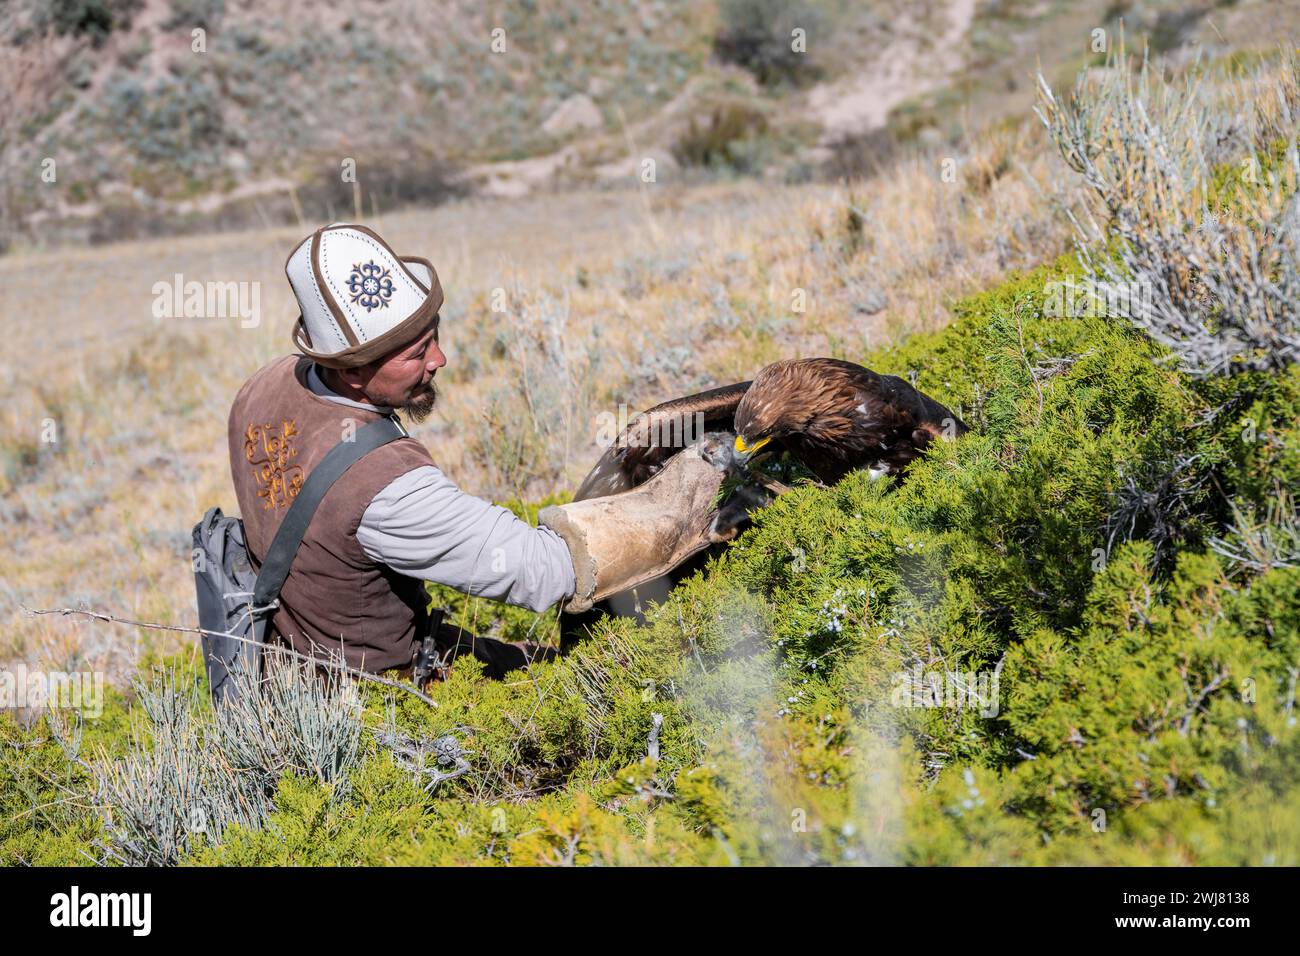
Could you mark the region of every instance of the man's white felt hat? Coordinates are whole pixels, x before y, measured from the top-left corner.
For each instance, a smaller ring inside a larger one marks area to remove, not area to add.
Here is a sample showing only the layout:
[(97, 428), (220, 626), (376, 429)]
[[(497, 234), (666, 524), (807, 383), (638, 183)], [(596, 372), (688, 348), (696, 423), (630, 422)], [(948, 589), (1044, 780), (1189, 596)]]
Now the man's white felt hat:
[(292, 333), (296, 348), (322, 365), (337, 368), (355, 367), (367, 364), (415, 341), (430, 328), (444, 299), (437, 273), (427, 258), (398, 256), (378, 234), (358, 224), (334, 223), (317, 230), (296, 246), (286, 262), (286, 271), (301, 313)]

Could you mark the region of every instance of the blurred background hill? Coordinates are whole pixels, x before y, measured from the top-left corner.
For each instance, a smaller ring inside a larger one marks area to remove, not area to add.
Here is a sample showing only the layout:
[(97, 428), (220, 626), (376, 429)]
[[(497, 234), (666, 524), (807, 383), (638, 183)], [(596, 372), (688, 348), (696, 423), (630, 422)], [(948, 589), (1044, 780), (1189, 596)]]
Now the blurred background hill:
[[(1041, 65), (1049, 79), (1066, 79), (1091, 59), (1089, 30), (1126, 28), (1131, 45), (1173, 58), (1250, 47), (1275, 35), (1295, 16), (1295, 4), (932, 0), (725, 0), (705, 4), (683, 0), (539, 0), (488, 5), (464, 0), (363, 0), (345, 5), (225, 0), (11, 0), (0, 6), (0, 77), (6, 93), (0, 109), (0, 232), (6, 244), (26, 247), (364, 216), (471, 195), (507, 196), (579, 186), (625, 190), (634, 185), (640, 159), (653, 157), (661, 184), (738, 175), (788, 182), (864, 175), (910, 145), (955, 142), (968, 130), (1025, 112), (1032, 69)], [(773, 40), (797, 27), (807, 33), (805, 53)], [(356, 187), (339, 175), (344, 159), (356, 164)], [(46, 159), (56, 162), (56, 183), (40, 178)]]

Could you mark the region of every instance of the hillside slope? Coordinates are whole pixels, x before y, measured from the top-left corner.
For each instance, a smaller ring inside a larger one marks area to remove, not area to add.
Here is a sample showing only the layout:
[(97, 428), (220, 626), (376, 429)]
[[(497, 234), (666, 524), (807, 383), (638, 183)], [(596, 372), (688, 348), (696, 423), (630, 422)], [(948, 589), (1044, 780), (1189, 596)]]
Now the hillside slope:
[[(11, 0), (0, 15), (0, 250), (381, 215), (401, 206), (430, 205), (468, 194), (510, 196), (573, 186), (636, 189), (641, 161), (654, 158), (660, 182), (736, 174), (795, 181), (872, 173), (896, 151), (917, 143), (956, 145), (963, 134), (1023, 111), (1035, 67), (1057, 82), (1097, 55), (1095, 31), (1115, 42), (1123, 27), (1135, 48), (1147, 40), (1172, 59), (1255, 47), (1300, 23), (1300, 3), (1247, 2), (1187, 9), (1176, 0), (1123, 4), (1094, 0), (1008, 0), (996, 3), (883, 0), (763, 0), (505, 3), (495, 10), (466, 0), (362, 0), (337, 9), (295, 0)], [(808, 47), (799, 57), (782, 50), (792, 24), (806, 30)]]

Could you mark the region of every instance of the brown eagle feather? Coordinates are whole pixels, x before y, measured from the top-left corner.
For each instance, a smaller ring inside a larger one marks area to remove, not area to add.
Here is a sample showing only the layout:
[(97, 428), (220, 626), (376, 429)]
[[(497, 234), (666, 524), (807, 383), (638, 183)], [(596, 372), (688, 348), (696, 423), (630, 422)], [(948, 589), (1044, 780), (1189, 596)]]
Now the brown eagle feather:
[[(834, 484), (852, 470), (867, 468), (878, 474), (899, 474), (935, 437), (958, 436), (968, 429), (950, 410), (897, 376), (879, 374), (854, 363), (828, 358), (781, 360), (763, 367), (751, 382), (736, 383), (661, 403), (637, 416), (603, 454), (576, 492), (575, 501), (619, 493), (647, 481), (688, 442), (662, 440), (685, 421), (700, 432), (730, 429), (750, 447), (766, 438), (763, 451), (788, 452), (826, 484)], [(703, 414), (702, 429), (694, 416)]]
[(708, 431), (731, 430), (736, 408), (751, 382), (741, 382), (674, 399), (655, 406), (634, 418), (606, 450), (575, 493), (574, 500), (579, 501), (618, 493), (639, 486), (660, 470), (665, 462), (691, 442), (681, 440), (682, 434), (693, 434), (696, 440)]
[(963, 434), (968, 428), (947, 408), (897, 376), (880, 374), (850, 362), (827, 358), (781, 360), (764, 367), (754, 379), (735, 413), (734, 430), (748, 447), (766, 438), (778, 441), (825, 484), (833, 484), (855, 469), (867, 468), (878, 473), (897, 475), (924, 450), (933, 438)]

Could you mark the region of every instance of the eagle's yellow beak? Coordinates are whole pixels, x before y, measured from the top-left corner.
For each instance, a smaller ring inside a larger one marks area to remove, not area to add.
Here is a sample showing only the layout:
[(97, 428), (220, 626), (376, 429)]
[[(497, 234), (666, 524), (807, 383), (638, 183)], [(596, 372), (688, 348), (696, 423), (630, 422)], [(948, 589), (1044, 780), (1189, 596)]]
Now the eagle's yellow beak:
[(734, 447), (736, 452), (744, 454), (752, 454), (764, 446), (771, 440), (770, 436), (762, 438), (750, 445), (746, 445), (742, 437), (738, 435), (735, 440)]

